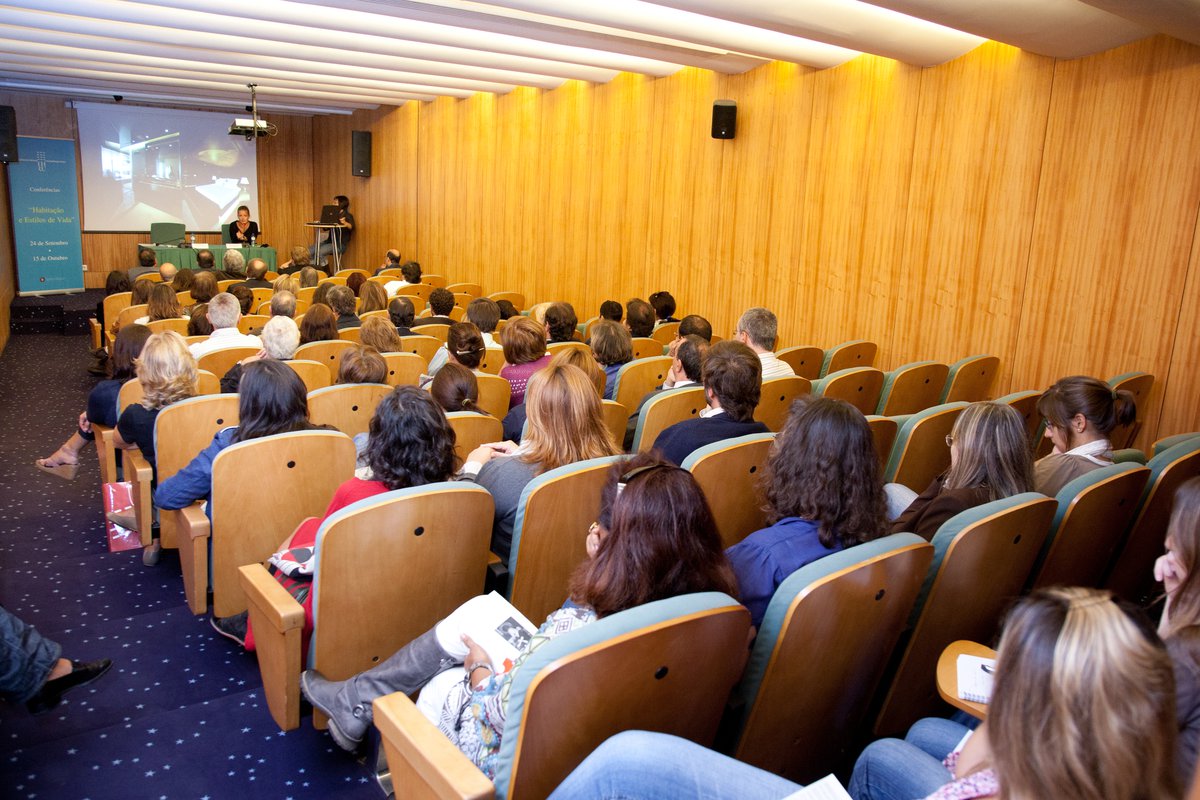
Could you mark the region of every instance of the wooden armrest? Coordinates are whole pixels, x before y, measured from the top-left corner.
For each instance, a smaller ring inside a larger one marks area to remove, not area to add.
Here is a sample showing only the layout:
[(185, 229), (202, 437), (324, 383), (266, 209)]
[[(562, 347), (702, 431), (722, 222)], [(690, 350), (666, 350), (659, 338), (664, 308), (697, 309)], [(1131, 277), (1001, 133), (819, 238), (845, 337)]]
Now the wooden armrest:
[(288, 630), (303, 628), (305, 617), (304, 609), (261, 564), (242, 565), (238, 570), (240, 582), (249, 603), (261, 611), (274, 628), (281, 633)]
[(996, 651), (983, 645), (966, 640), (957, 640), (948, 645), (939, 657), (936, 669), (936, 680), (938, 693), (945, 702), (980, 719), (985, 719), (987, 715), (988, 705), (963, 699), (958, 696), (957, 659), (959, 655), (970, 655), (985, 658), (996, 658)]
[(206, 538), (210, 535), (210, 523), (199, 501), (178, 511), (180, 523), (179, 532), (193, 539)]
[(503, 564), (501, 558), (493, 552), (489, 551), (487, 563), (489, 567), (493, 565), (499, 565)]
[(433, 724), (428, 721), (405, 694), (398, 692), (376, 699), (373, 704), (374, 723), (382, 735), (394, 786), (412, 787), (414, 795), (450, 799), (490, 800), (495, 797), (495, 788), (489, 779), (448, 739)]
[(146, 484), (153, 480), (153, 469), (140, 450), (126, 450), (123, 455), (124, 461), (127, 466), (128, 473), (124, 476), (126, 480), (135, 480)]

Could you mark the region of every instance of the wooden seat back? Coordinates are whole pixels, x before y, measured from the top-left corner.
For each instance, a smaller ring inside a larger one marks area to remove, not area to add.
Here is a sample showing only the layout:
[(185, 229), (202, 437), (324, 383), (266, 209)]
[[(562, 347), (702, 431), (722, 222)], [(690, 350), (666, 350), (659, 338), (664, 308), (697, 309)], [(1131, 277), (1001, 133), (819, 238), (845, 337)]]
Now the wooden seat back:
[(681, 466), (691, 472), (704, 493), (714, 517), (724, 547), (730, 547), (767, 524), (760, 485), (775, 438), (774, 433), (748, 435), (725, 440), (697, 449), (686, 458)]
[(591, 350), (589, 346), (581, 342), (575, 341), (557, 342), (547, 344), (546, 349), (552, 356), (565, 351), (574, 349), (583, 351), (589, 355), (591, 354)]
[(840, 344), (826, 350), (822, 366), (821, 377), (852, 368), (872, 367), (878, 350), (877, 343), (864, 340), (852, 340)]
[(519, 292), (501, 291), (488, 295), (489, 299), (498, 302), (502, 300), (507, 300), (516, 308), (518, 312), (523, 311), (526, 307), (526, 299), (524, 294)]
[(664, 345), (655, 339), (650, 337), (636, 337), (632, 338), (633, 356), (634, 360), (663, 356), (665, 351)]
[(434, 337), (425, 335), (411, 335), (402, 337), (402, 344), (403, 352), (415, 353), (419, 356), (428, 364), (441, 346), (443, 342)]
[(996, 402), (1008, 405), (1015, 409), (1022, 416), (1031, 446), (1035, 443), (1037, 438), (1040, 434), (1042, 419), (1037, 410), (1037, 404), (1042, 392), (1028, 390), (1013, 393), (997, 398)]
[(283, 362), (293, 369), (305, 384), (306, 392), (310, 393), (316, 390), (328, 387), (332, 383), (329, 370), (324, 363), (312, 360), (298, 358)]
[(434, 287), (428, 284), (420, 284), (404, 286), (399, 288), (395, 296), (408, 296), (413, 303), (414, 309), (418, 312), (424, 308), (427, 302), (429, 295)]
[(1116, 376), (1108, 381), (1114, 391), (1128, 391), (1133, 394), (1137, 412), (1135, 421), (1128, 425), (1119, 425), (1107, 436), (1115, 449), (1121, 449), (1133, 447), (1148, 408), (1155, 381), (1154, 375), (1143, 372), (1131, 372)]
[(505, 364), (503, 352), (500, 348), (486, 348), (478, 369), (479, 371), (498, 376), (500, 371)]
[(268, 314), (248, 314), (242, 316), (238, 322), (238, 331), (244, 334), (250, 334), (253, 329), (261, 330), (271, 318)]
[(503, 426), (500, 420), (492, 416), (469, 411), (447, 412), (446, 417), (456, 436), (455, 451), (460, 461), (465, 463), (470, 452), (483, 444), (497, 442), (503, 440)]
[(219, 349), (202, 355), (198, 361), (199, 368), (210, 372), (220, 378), (235, 364), (245, 358), (259, 354), (260, 348), (239, 346)]
[(910, 416), (903, 422), (897, 435), (884, 474), (885, 482), (901, 483), (916, 492), (923, 492), (933, 479), (950, 467), (950, 449), (946, 444), (946, 438), (952, 431), (955, 421), (967, 404), (961, 402), (941, 405)]
[(806, 378), (795, 376), (787, 376), (762, 381), (759, 403), (754, 412), (754, 419), (764, 423), (773, 433), (782, 430), (788, 418), (792, 404), (798, 397), (811, 393), (812, 383)]
[(421, 283), (429, 286), (432, 288), (446, 288), (448, 282), (445, 276), (439, 274), (423, 273), (421, 279)]
[(663, 384), (671, 367), (672, 360), (668, 355), (632, 360), (621, 367), (616, 376), (616, 384), (612, 398), (623, 405), (627, 409), (636, 409), (647, 394)]
[(472, 299), (483, 297), (482, 284), (466, 282), (461, 282), (446, 286), (447, 290), (457, 295), (462, 294), (469, 295)]
[(937, 715), (941, 708), (934, 679), (938, 657), (948, 644), (959, 639), (981, 642), (992, 641), (1000, 626), (1002, 614), (1014, 598), (1019, 598), (1048, 533), (1057, 503), (1037, 493), (1025, 493), (967, 510), (945, 522), (934, 537), (935, 556), (915, 608), (916, 622), (885, 697), (875, 728), (876, 735), (902, 734), (918, 718)]
[(990, 399), (992, 387), (999, 369), (999, 358), (991, 355), (979, 355), (961, 359), (951, 365), (945, 389), (941, 400), (942, 404), (961, 401), (968, 402), (976, 402)]
[(340, 384), (317, 390), (308, 394), (309, 421), (318, 425), (329, 425), (350, 437), (367, 432), (372, 417), (379, 402), (393, 390), (388, 384)]
[(111, 328), (114, 323), (118, 320), (122, 311), (131, 305), (132, 292), (120, 292), (105, 296), (103, 302), (103, 310), (105, 323), (106, 327)]
[[(303, 431), (254, 439), (229, 446), (215, 457), (212, 468), (213, 493), (212, 497), (211, 562), (212, 612), (218, 618), (245, 612), (247, 604), (237, 573), (240, 566), (264, 562), (306, 517), (322, 517), (336, 489), (355, 473), (355, 446), (348, 436), (333, 431)], [(194, 542), (191, 558), (200, 562), (202, 549), (207, 552), (207, 542)]]
[(425, 324), (421, 324), (419, 318), (416, 325), (411, 328), (413, 334), (435, 339), (441, 344), (445, 344), (448, 341), (449, 325), (437, 323)]
[(698, 385), (664, 391), (647, 402), (640, 412), (632, 446), (632, 452), (649, 452), (662, 431), (678, 422), (697, 417), (699, 413), (707, 407), (704, 389)]
[(170, 331), (177, 333), (181, 336), (187, 336), (189, 320), (184, 318), (167, 318), (169, 319), (156, 320), (147, 323), (147, 327), (154, 333), (159, 333)]
[(897, 421), (892, 418), (874, 415), (868, 415), (867, 420), (871, 430), (874, 445), (879, 461), (881, 471), (886, 468), (899, 428)]
[[(127, 305), (124, 309), (120, 310), (114, 319), (119, 329), (129, 325), (134, 324), (135, 320), (148, 315), (148, 304), (141, 304), (137, 305)], [(106, 323), (111, 327), (113, 324), (106, 315)]]
[(924, 361), (906, 365), (887, 373), (876, 414), (890, 416), (915, 413), (938, 404), (949, 373), (949, 366), (940, 362)]
[(865, 415), (873, 413), (877, 407), (884, 379), (883, 372), (872, 367), (859, 367), (846, 369), (830, 373), (813, 385), (813, 393), (825, 397), (842, 400), (851, 404)]
[(339, 329), (339, 339), (357, 344), (361, 342), (361, 326), (354, 326), (351, 327)]
[(339, 340), (318, 341), (300, 345), (295, 352), (293, 358), (297, 360), (310, 360), (323, 364), (329, 372), (331, 382), (336, 381), (340, 365), (341, 356), (344, 351), (354, 346), (354, 342), (338, 339)]
[(629, 413), (625, 406), (615, 401), (601, 399), (601, 411), (604, 425), (613, 439), (614, 446), (620, 449), (622, 446), (629, 417)]
[(791, 366), (796, 375), (813, 381), (819, 378), (824, 360), (824, 349), (814, 346), (799, 345), (782, 349), (776, 352), (776, 357)]
[(386, 383), (391, 386), (406, 385), (416, 386), (427, 365), (419, 356), (413, 353), (397, 352), (382, 353), (388, 369)]
[(484, 374), (476, 374), (479, 392), (478, 407), (497, 419), (502, 419), (508, 413), (511, 394), (511, 386), (507, 380), (496, 375)]
[(680, 325), (679, 321), (659, 324), (653, 331), (650, 337), (660, 343), (664, 348), (670, 345), (678, 335)]

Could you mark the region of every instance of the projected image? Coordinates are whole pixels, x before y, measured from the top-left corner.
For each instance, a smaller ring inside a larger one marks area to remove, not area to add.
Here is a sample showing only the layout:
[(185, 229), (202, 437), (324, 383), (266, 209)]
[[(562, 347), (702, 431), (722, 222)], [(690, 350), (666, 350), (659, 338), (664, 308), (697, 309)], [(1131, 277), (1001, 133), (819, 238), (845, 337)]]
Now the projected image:
[(193, 112), (77, 103), (84, 188), (84, 229), (98, 231), (147, 231), (155, 222), (181, 222), (191, 231), (216, 231), (236, 218), (236, 208), (242, 204), (257, 209), (255, 143), (226, 133), (232, 116), (222, 113)]

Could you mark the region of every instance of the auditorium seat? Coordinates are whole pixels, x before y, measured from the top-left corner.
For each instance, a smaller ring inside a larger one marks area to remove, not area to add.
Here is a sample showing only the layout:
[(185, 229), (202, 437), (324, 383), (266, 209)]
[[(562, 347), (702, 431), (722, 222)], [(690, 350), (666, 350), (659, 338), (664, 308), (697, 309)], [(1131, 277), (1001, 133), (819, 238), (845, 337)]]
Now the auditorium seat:
[[(438, 340), (439, 346), (446, 343), (448, 339), (449, 325), (438, 323), (423, 324), (421, 319), (417, 318), (414, 325), (411, 329), (412, 333), (416, 335), (433, 338)], [(409, 337), (405, 337), (406, 344)]]
[(821, 368), (820, 378), (846, 369), (862, 367), (872, 367), (879, 347), (876, 343), (864, 340), (851, 340), (832, 347), (826, 350)]
[(449, 291), (455, 294), (464, 294), (468, 295), (472, 298), (479, 298), (483, 296), (482, 286), (477, 283), (463, 282), (449, 285), (445, 287)]
[(338, 335), (340, 340), (347, 341), (357, 344), (360, 343), (361, 337), (361, 326), (354, 326), (345, 328), (339, 329)]
[(328, 425), (351, 437), (369, 431), (369, 424), (379, 402), (393, 390), (388, 384), (360, 383), (334, 385), (313, 391), (307, 395), (309, 418), (312, 423), (318, 425)]
[(813, 381), (819, 378), (824, 361), (824, 351), (820, 347), (800, 345), (782, 349), (776, 352), (776, 357), (791, 366), (796, 375)]
[(851, 404), (865, 415), (873, 413), (877, 407), (884, 380), (883, 372), (872, 367), (854, 367), (828, 373), (812, 385), (812, 394), (819, 396), (842, 400)]
[(743, 677), (732, 693), (717, 746), (729, 756), (797, 782), (809, 783), (852, 762), (861, 744), (861, 729), (868, 707), (908, 618), (933, 556), (933, 546), (914, 534), (902, 532), (831, 554), (792, 573), (775, 591), (760, 626)]
[(477, 370), (492, 375), (498, 375), (505, 363), (502, 349), (495, 348), (486, 348), (483, 356)]
[(775, 438), (774, 433), (759, 433), (728, 439), (700, 447), (687, 456), (681, 467), (690, 471), (706, 497), (724, 547), (730, 547), (757, 530), (766, 527), (767, 521), (761, 489), (761, 482)]
[(934, 478), (950, 467), (950, 449), (946, 441), (959, 414), (969, 404), (962, 402), (935, 406), (915, 414), (897, 418), (899, 429), (883, 474), (885, 482), (902, 484), (919, 493), (924, 491)]
[(489, 298), (497, 302), (504, 300), (508, 300), (519, 312), (525, 310), (526, 304), (525, 294), (519, 292), (505, 291), (500, 291), (488, 295)]
[(217, 281), (218, 289), (222, 292), (227, 292), (229, 288), (236, 284), (243, 282), (243, 278), (232, 278), (228, 279), (223, 279)]
[(622, 444), (630, 413), (624, 405), (613, 400), (601, 399), (601, 412), (604, 425), (613, 439), (614, 444), (620, 449)]
[(421, 276), (421, 283), (429, 286), (432, 288), (446, 288), (448, 283), (446, 277), (442, 275), (426, 273)]
[(387, 365), (388, 372), (385, 381), (390, 386), (408, 385), (417, 386), (427, 364), (415, 353), (393, 352), (381, 353)]
[(592, 351), (589, 346), (581, 342), (570, 341), (568, 342), (558, 342), (548, 343), (546, 347), (547, 352), (552, 355), (556, 355), (560, 352), (572, 349), (577, 349), (581, 350), (590, 356)]
[(305, 384), (306, 393), (330, 386), (332, 381), (329, 371), (325, 364), (314, 360), (304, 359), (292, 359), (283, 362), (293, 369)]
[[(665, 390), (648, 401), (639, 414), (630, 452), (650, 452), (659, 434), (672, 425), (685, 420), (697, 417), (699, 413), (707, 407), (704, 388), (700, 386), (688, 386), (675, 389)], [(622, 430), (622, 441), (625, 434)]]
[(650, 337), (659, 342), (664, 348), (669, 346), (678, 335), (680, 325), (679, 321), (659, 324), (653, 331)]
[(754, 413), (754, 419), (764, 423), (773, 432), (781, 431), (788, 418), (792, 404), (798, 398), (812, 392), (812, 384), (807, 378), (796, 376), (786, 376), (762, 381), (759, 402)]
[(189, 321), (184, 318), (169, 318), (167, 319), (157, 320), (145, 323), (152, 333), (160, 333), (168, 331), (172, 331), (186, 337), (188, 328)]
[(348, 279), (351, 275), (358, 274), (362, 275), (366, 279), (370, 278), (371, 274), (368, 270), (356, 268), (345, 268), (337, 271), (333, 277), (338, 278)]
[(211, 372), (219, 378), (223, 377), (233, 365), (246, 358), (257, 355), (261, 349), (256, 347), (227, 347), (204, 354), (197, 361), (199, 368)]
[(1112, 377), (1108, 382), (1115, 392), (1122, 390), (1132, 392), (1137, 410), (1136, 420), (1132, 425), (1119, 426), (1112, 431), (1108, 437), (1115, 450), (1132, 447), (1140, 429), (1147, 410), (1155, 379), (1153, 375), (1143, 372), (1130, 372)]
[(991, 390), (999, 368), (999, 358), (991, 355), (977, 355), (961, 359), (950, 365), (949, 373), (941, 399), (942, 404), (961, 401), (976, 402), (991, 399)]
[(1043, 392), (1032, 390), (1026, 390), (1012, 393), (996, 398), (995, 402), (1008, 405), (1014, 408), (1023, 418), (1031, 446), (1035, 445), (1041, 430), (1042, 419), (1037, 410), (1037, 403)]
[(255, 314), (242, 315), (238, 322), (238, 331), (244, 334), (250, 334), (253, 329), (261, 330), (271, 318), (269, 315)]
[(312, 360), (325, 365), (329, 371), (331, 383), (337, 379), (342, 352), (354, 346), (352, 342), (340, 340), (310, 342), (299, 346), (292, 357), (297, 360)]
[(662, 385), (670, 369), (672, 361), (671, 357), (661, 356), (633, 360), (621, 366), (615, 379), (613, 398), (628, 409), (636, 409), (642, 400), (649, 392)]
[(496, 375), (486, 374), (476, 374), (479, 393), (478, 402), (479, 408), (496, 418), (502, 420), (508, 413), (511, 394), (511, 385), (507, 380)]
[(503, 437), (503, 427), (500, 420), (492, 416), (471, 411), (446, 412), (446, 417), (456, 436), (455, 452), (461, 462), (465, 463), (469, 454), (475, 449), (483, 444), (501, 441)]
[(634, 360), (659, 356), (663, 356), (665, 351), (664, 345), (652, 337), (632, 337), (633, 356)]
[(886, 467), (899, 429), (898, 422), (894, 418), (875, 415), (868, 415), (866, 418), (872, 434), (873, 444), (879, 460), (881, 476)]
[(528, 657), (511, 684), (505, 730), (498, 755), (494, 785), (400, 692), (375, 700), (374, 721), (382, 736), (393, 785), (411, 796), (501, 797), (516, 800), (544, 799), (589, 754), (610, 736), (625, 730), (648, 730), (678, 735), (706, 746), (711, 744), (730, 690), (742, 671), (750, 615), (735, 599), (721, 593), (699, 593), (657, 601), (607, 616), (544, 644)]
[(914, 413), (939, 404), (949, 371), (948, 365), (933, 361), (921, 361), (904, 365), (886, 373), (876, 413), (885, 416), (891, 416)]

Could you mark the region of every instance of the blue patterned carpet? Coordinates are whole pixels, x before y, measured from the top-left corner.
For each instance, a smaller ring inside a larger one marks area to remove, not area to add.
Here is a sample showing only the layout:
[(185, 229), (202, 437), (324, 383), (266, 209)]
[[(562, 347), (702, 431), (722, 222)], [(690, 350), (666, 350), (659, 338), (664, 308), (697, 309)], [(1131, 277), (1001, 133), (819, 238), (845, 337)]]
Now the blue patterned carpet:
[(71, 483), (41, 472), (32, 465), (36, 457), (48, 455), (68, 436), (95, 380), (84, 371), (90, 363), (85, 336), (13, 335), (0, 361), (0, 419), (7, 421), (0, 442), (0, 603), (64, 647), (64, 656), (81, 659), (112, 658), (113, 670), (93, 685), (71, 692), (57, 710), (34, 718), (22, 707), (0, 701), (0, 798), (59, 798), (381, 798), (371, 768), (336, 748), (325, 733), (315, 731), (306, 717), (298, 730), (283, 734), (271, 720), (261, 695), (261, 682), (255, 658), (216, 634), (205, 617), (194, 617), (185, 606), (177, 557), (167, 553), (155, 568), (143, 567), (139, 551), (107, 552), (94, 448), (85, 449), (78, 477)]

